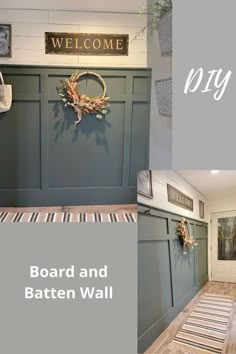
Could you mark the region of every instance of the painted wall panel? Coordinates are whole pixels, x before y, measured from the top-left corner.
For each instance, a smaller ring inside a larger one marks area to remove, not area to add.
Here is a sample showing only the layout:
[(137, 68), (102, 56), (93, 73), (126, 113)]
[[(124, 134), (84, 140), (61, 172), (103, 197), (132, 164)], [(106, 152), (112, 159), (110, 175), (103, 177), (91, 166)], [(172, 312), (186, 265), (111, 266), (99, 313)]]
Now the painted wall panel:
[(91, 115), (84, 118), (78, 126), (74, 126), (75, 113), (71, 111), (68, 115), (68, 108), (63, 108), (55, 119), (55, 107), (56, 103), (51, 102), (49, 108), (50, 121), (49, 128), (50, 133), (49, 140), (49, 188), (61, 187), (103, 187), (122, 186), (122, 172), (124, 145), (125, 102), (111, 102), (111, 113), (107, 114), (106, 118), (100, 121)]
[[(73, 110), (64, 106), (58, 93), (64, 82), (78, 67), (64, 68), (16, 66), (2, 66), (0, 70), (4, 75), (6, 83), (11, 83), (13, 87), (13, 105), (11, 110), (0, 116), (1, 153), (0, 154), (2, 170), (0, 177), (0, 206), (29, 206), (103, 204), (123, 204), (136, 202), (136, 155), (143, 156), (138, 165), (142, 168), (147, 168), (148, 156), (148, 135), (138, 127), (138, 123), (144, 119), (143, 114), (145, 107), (149, 105), (149, 95), (138, 88), (141, 82), (134, 82), (134, 77), (140, 77), (148, 80), (147, 70), (139, 69), (107, 69), (91, 68), (105, 78), (107, 85), (111, 106), (106, 118), (99, 120), (92, 116), (84, 117), (79, 125), (75, 126), (76, 115)], [(79, 84), (79, 91), (92, 96), (102, 94), (102, 86), (90, 78), (83, 78)], [(135, 177), (133, 185), (129, 185), (129, 177), (132, 173)], [(132, 105), (138, 105), (142, 109), (132, 110)], [(133, 94), (133, 87), (135, 87), (137, 94)], [(14, 192), (8, 188), (16, 188)], [(12, 172), (9, 178), (9, 168)], [(81, 72), (87, 68), (80, 68)], [(132, 120), (136, 125), (132, 127)], [(142, 145), (137, 144), (141, 141)]]
[(207, 256), (208, 245), (207, 238), (207, 224), (198, 221), (193, 219), (189, 219), (192, 229), (199, 245), (187, 255), (183, 255), (183, 251), (179, 240), (176, 233), (176, 225), (182, 218), (182, 216), (170, 213), (154, 208), (151, 209), (144, 205), (139, 204), (138, 209), (139, 213), (138, 224), (138, 245), (139, 249), (138, 260), (138, 306), (139, 321), (138, 326), (139, 330), (138, 347), (138, 352), (143, 353), (155, 340), (201, 288), (205, 284), (208, 279)]
[(26, 189), (40, 189), (40, 106), (40, 102), (27, 102), (27, 109), (25, 112), (25, 102), (17, 101), (13, 103), (10, 112), (0, 115), (0, 162), (1, 166), (0, 181), (0, 189)]
[[(149, 104), (140, 102), (134, 102), (132, 110), (132, 123), (131, 129), (132, 133), (131, 140), (131, 170), (130, 174), (129, 185), (133, 186), (137, 184), (137, 171), (141, 170), (143, 166), (147, 160), (148, 154), (148, 144), (149, 138), (148, 140), (149, 132)], [(135, 89), (136, 93), (139, 89)], [(147, 90), (143, 93), (148, 92)], [(139, 90), (141, 91), (141, 87)]]
[(201, 237), (207, 236), (208, 229), (207, 228), (205, 225), (195, 225), (194, 231), (198, 237), (199, 237), (203, 236)]
[(165, 236), (167, 239), (168, 229), (168, 220), (167, 216), (166, 218), (159, 216), (154, 217), (139, 213), (139, 230), (138, 228), (139, 234), (139, 239), (142, 240), (159, 240), (164, 238)]
[(182, 245), (181, 247), (179, 240), (174, 240), (173, 243), (174, 258), (173, 261), (173, 276), (176, 284), (175, 293), (176, 300), (177, 302), (189, 291), (194, 287), (195, 283), (195, 275), (194, 256), (194, 252), (190, 253), (183, 257)]
[(28, 74), (30, 75), (20, 74), (5, 74), (4, 77), (5, 83), (13, 85), (13, 97), (16, 98), (17, 93), (32, 93), (30, 94), (39, 93), (40, 91), (40, 76), (38, 75), (34, 75)]
[(133, 86), (133, 94), (145, 94), (145, 93), (150, 91), (150, 81), (143, 77), (134, 77)]
[(138, 310), (139, 323), (138, 334), (141, 335), (153, 325), (155, 321), (168, 311), (172, 306), (171, 283), (171, 276), (169, 258), (170, 260), (168, 241), (157, 241), (155, 242), (145, 242), (139, 244), (138, 258), (139, 262), (138, 266), (139, 288), (139, 299), (138, 304), (139, 312)]
[(198, 246), (196, 248), (196, 258), (197, 260), (201, 259), (201, 261), (196, 262), (196, 274), (197, 282), (200, 282), (205, 276), (208, 272), (208, 255), (206, 251), (207, 249), (207, 238), (203, 238), (205, 239), (197, 239)]

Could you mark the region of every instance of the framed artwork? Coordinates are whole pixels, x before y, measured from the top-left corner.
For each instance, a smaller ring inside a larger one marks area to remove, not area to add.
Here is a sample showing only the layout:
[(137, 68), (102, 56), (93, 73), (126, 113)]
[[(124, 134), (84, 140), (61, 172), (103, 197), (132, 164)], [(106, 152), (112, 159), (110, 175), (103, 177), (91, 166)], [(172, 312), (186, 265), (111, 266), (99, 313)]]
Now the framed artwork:
[(9, 24), (0, 24), (0, 57), (11, 57), (11, 39), (12, 35), (11, 30), (11, 25)]
[(200, 218), (204, 219), (204, 201), (203, 203), (200, 199), (199, 202), (199, 214)]
[(160, 47), (162, 56), (168, 56), (172, 55), (172, 10), (170, 10), (158, 20), (158, 30)]
[(165, 79), (163, 80), (159, 80), (155, 81), (156, 93), (158, 106), (158, 110), (160, 115), (163, 116), (171, 117), (172, 115), (172, 79)]
[(152, 181), (152, 175), (151, 171), (147, 170), (143, 170), (138, 172), (137, 181), (137, 190), (138, 194), (142, 195), (149, 198), (153, 198)]

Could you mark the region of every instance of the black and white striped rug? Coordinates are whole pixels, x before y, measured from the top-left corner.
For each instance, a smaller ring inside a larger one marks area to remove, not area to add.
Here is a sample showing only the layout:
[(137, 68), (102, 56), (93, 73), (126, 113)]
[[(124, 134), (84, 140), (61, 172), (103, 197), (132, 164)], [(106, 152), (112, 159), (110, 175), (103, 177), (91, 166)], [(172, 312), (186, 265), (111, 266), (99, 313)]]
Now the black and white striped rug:
[(199, 302), (192, 312), (187, 318), (184, 324), (170, 344), (166, 348), (168, 353), (194, 353), (214, 353), (219, 354), (223, 353), (229, 322), (231, 318), (234, 301), (232, 297), (214, 294), (205, 293), (200, 298)]
[(37, 223), (68, 222), (116, 222), (114, 223), (124, 222), (137, 223), (137, 213), (81, 213), (59, 212), (33, 212), (29, 213), (25, 212), (0, 212), (0, 223), (20, 223), (24, 222), (28, 223), (32, 222)]

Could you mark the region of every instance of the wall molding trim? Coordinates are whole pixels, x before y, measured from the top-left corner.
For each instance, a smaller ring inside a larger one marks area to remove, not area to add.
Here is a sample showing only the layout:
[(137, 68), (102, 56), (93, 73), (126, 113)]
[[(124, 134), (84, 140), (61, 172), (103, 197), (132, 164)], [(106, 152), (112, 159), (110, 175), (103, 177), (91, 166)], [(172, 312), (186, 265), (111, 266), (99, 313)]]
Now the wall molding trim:
[[(150, 71), (143, 69), (125, 69), (121, 68), (107, 69), (94, 67), (93, 71), (98, 72), (106, 82), (111, 105), (110, 110), (104, 119), (99, 122), (94, 115), (88, 116), (75, 126), (76, 115), (74, 111), (64, 106), (58, 94), (64, 83), (74, 71), (86, 71), (85, 67), (11, 66), (6, 65), (0, 67), (7, 84), (12, 84), (13, 92), (13, 103), (10, 111), (0, 114), (0, 160), (1, 164), (0, 187), (0, 206), (38, 206), (71, 205), (128, 204), (136, 202), (136, 195), (137, 171), (147, 168), (149, 148), (149, 109), (150, 99), (148, 92), (150, 77)], [(101, 86), (92, 78), (81, 79), (79, 86), (80, 92), (92, 96), (100, 95)]]
[[(178, 314), (191, 300), (204, 285), (208, 280), (208, 224), (200, 221), (188, 218), (190, 222), (195, 237), (199, 245), (187, 255), (183, 255), (182, 248), (176, 230), (176, 225), (181, 221), (182, 216), (157, 209), (149, 206), (138, 204), (138, 305), (139, 325), (138, 348), (138, 352), (142, 353), (147, 349)], [(145, 213), (148, 208), (149, 213)]]

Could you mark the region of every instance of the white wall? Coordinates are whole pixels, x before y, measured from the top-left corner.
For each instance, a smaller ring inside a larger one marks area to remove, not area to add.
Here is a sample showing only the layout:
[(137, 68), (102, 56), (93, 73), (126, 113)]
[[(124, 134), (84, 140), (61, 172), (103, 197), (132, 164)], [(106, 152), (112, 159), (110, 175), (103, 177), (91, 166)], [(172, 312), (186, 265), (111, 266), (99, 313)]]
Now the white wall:
[[(179, 175), (173, 171), (164, 171), (153, 170), (152, 173), (153, 199), (150, 199), (140, 195), (138, 195), (138, 202), (164, 210), (198, 220), (208, 222), (208, 202), (206, 198), (188, 183)], [(171, 185), (179, 190), (194, 200), (194, 211), (192, 212), (177, 206), (168, 202), (167, 189), (167, 183)], [(205, 218), (200, 220), (199, 214), (199, 200), (203, 201), (205, 205)]]
[(221, 212), (236, 210), (236, 192), (228, 194), (222, 193), (215, 197), (216, 198), (211, 198), (209, 201), (209, 211), (210, 213)]
[[(92, 66), (111, 67), (147, 67), (147, 37), (146, 33), (139, 36), (136, 40), (132, 40), (140, 29), (146, 22), (146, 16), (139, 17), (137, 13), (95, 12), (91, 12), (47, 10), (40, 10), (4, 9), (0, 8), (0, 23), (12, 24), (12, 58), (0, 58), (0, 64), (54, 65), (66, 66), (73, 65), (78, 65), (88, 67)], [(129, 34), (130, 38), (129, 51), (129, 56), (88, 56), (66, 55), (57, 55), (45, 54), (45, 32), (69, 32), (108, 33)]]
[(115, 2), (108, 0), (75, 0), (15, 0), (1, 0), (1, 8), (22, 9), (50, 9), (65, 10), (86, 11), (123, 12), (138, 12), (146, 2), (145, 0), (135, 0), (123, 1), (125, 0)]
[(172, 165), (171, 157), (172, 143), (172, 118), (159, 115), (156, 95), (155, 86), (155, 81), (157, 80), (168, 79), (172, 77), (172, 56), (166, 57), (161, 56), (161, 52), (159, 42), (158, 31), (154, 31), (153, 36), (152, 63), (153, 63), (152, 74), (151, 108), (150, 125), (150, 136), (149, 159), (149, 169), (170, 169)]

